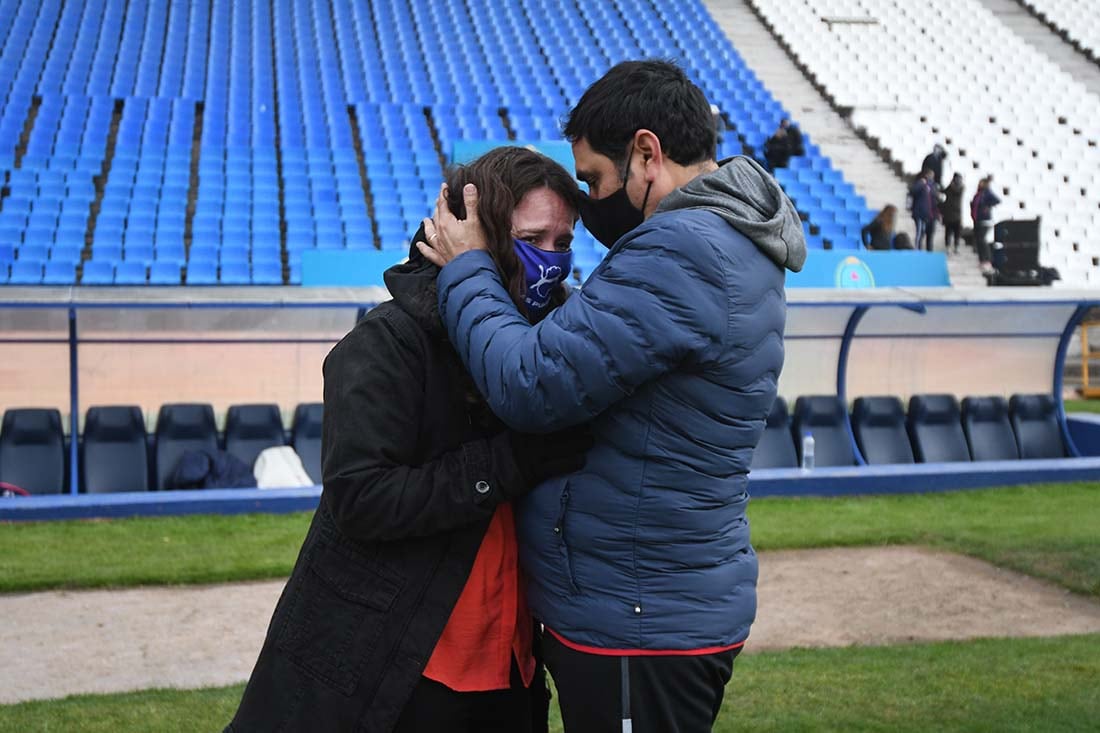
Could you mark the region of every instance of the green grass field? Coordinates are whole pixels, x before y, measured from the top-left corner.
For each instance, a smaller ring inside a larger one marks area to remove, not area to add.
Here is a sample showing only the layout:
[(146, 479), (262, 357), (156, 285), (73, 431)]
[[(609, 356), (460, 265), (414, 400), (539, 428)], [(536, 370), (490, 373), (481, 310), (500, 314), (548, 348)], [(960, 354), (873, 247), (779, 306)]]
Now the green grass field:
[[(934, 494), (836, 499), (758, 499), (749, 504), (754, 546), (761, 550), (897, 544), (921, 544), (960, 552), (1061, 584), (1082, 594), (1100, 595), (1100, 484), (1063, 484)], [(0, 533), (0, 593), (40, 589), (202, 583), (282, 577), (289, 573), (308, 526), (309, 514), (208, 516), (100, 521), (9, 524)]]
[(1072, 400), (1064, 400), (1065, 409), (1067, 413), (1078, 412), (1091, 412), (1093, 413), (1100, 412), (1100, 399), (1093, 399), (1089, 400), (1083, 399), (1076, 399)]
[[(1100, 703), (1100, 634), (1085, 636), (815, 650), (806, 649), (745, 655), (738, 660), (716, 731), (1096, 731)], [(754, 544), (761, 550), (915, 544), (956, 551), (1055, 582), (1087, 596), (1100, 597), (1100, 483), (1076, 483), (936, 494), (835, 499), (758, 499), (750, 505)], [(0, 533), (0, 591), (211, 582), (279, 577), (288, 573), (309, 523), (309, 514), (7, 524)], [(160, 690), (0, 706), (0, 731), (220, 731), (239, 700), (241, 686), (198, 691)]]
[[(1096, 731), (1100, 707), (1100, 634), (1052, 639), (996, 640), (902, 646), (789, 651), (745, 655), (738, 659), (715, 731), (723, 733), (738, 731), (879, 731), (925, 733), (929, 731)], [(0, 707), (0, 731), (90, 733), (219, 731), (231, 718), (244, 686), (191, 691), (160, 690), (114, 695), (85, 696)], [(551, 731), (562, 731), (556, 709), (552, 709)]]

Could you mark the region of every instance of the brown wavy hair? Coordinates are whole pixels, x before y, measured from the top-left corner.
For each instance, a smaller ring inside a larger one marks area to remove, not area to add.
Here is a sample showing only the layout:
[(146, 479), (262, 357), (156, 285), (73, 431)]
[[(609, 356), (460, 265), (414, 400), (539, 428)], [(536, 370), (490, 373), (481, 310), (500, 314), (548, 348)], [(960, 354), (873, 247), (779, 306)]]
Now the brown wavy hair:
[[(479, 192), (478, 217), (485, 232), (490, 253), (512, 300), (521, 313), (530, 318), (524, 300), (526, 285), (523, 267), (516, 254), (512, 231), (512, 218), (515, 207), (529, 191), (546, 188), (561, 197), (573, 213), (573, 222), (577, 220), (579, 189), (572, 176), (559, 164), (545, 155), (522, 147), (508, 146), (494, 149), (468, 164), (452, 167), (446, 172), (445, 179), (448, 189), (447, 204), (458, 219), (466, 219), (466, 212), (462, 191), (465, 184), (473, 183)], [(552, 293), (551, 300), (555, 307), (565, 300), (566, 286), (558, 285)]]

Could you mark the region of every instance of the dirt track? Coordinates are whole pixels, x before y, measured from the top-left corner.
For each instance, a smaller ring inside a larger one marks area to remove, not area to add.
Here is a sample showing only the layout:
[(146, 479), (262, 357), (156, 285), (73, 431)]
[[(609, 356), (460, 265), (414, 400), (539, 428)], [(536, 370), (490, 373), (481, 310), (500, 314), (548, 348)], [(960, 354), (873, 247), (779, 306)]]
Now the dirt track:
[[(747, 652), (802, 646), (834, 646), (1010, 636), (1043, 636), (1100, 631), (1100, 604), (1073, 595), (1061, 589), (969, 558), (910, 547), (762, 553), (761, 558), (760, 607)], [(0, 703), (58, 697), (81, 692), (111, 692), (158, 687), (192, 688), (244, 681), (250, 671), (284, 581), (212, 586), (0, 595), (0, 686)]]

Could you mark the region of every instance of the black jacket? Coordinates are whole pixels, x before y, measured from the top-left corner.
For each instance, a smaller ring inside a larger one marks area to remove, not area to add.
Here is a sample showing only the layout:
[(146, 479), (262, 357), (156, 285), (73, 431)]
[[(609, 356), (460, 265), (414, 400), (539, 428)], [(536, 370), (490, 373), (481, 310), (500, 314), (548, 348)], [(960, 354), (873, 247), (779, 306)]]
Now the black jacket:
[(964, 190), (964, 183), (960, 180), (953, 180), (944, 190), (944, 199), (940, 207), (942, 214), (944, 223), (961, 223), (962, 219), (962, 209)]
[(520, 489), (522, 480), (502, 426), (485, 407), (448, 342), (438, 316), (435, 285), (437, 269), (415, 252), (410, 262), (386, 272), (386, 283), (395, 300), (372, 309), (330, 353), (324, 363), (323, 494), (295, 567), (274, 612), (263, 648), (229, 731), (390, 731), (415, 687), (464, 586), (495, 508)]

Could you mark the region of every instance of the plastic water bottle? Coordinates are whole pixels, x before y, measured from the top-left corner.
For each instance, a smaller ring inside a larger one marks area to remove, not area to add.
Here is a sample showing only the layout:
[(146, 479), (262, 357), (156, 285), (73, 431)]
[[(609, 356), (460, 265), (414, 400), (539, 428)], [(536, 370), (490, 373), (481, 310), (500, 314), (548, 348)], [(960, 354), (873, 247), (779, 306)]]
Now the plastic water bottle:
[(802, 439), (802, 446), (801, 469), (805, 471), (813, 470), (815, 458), (814, 456), (815, 448), (815, 442), (812, 433), (807, 432)]

